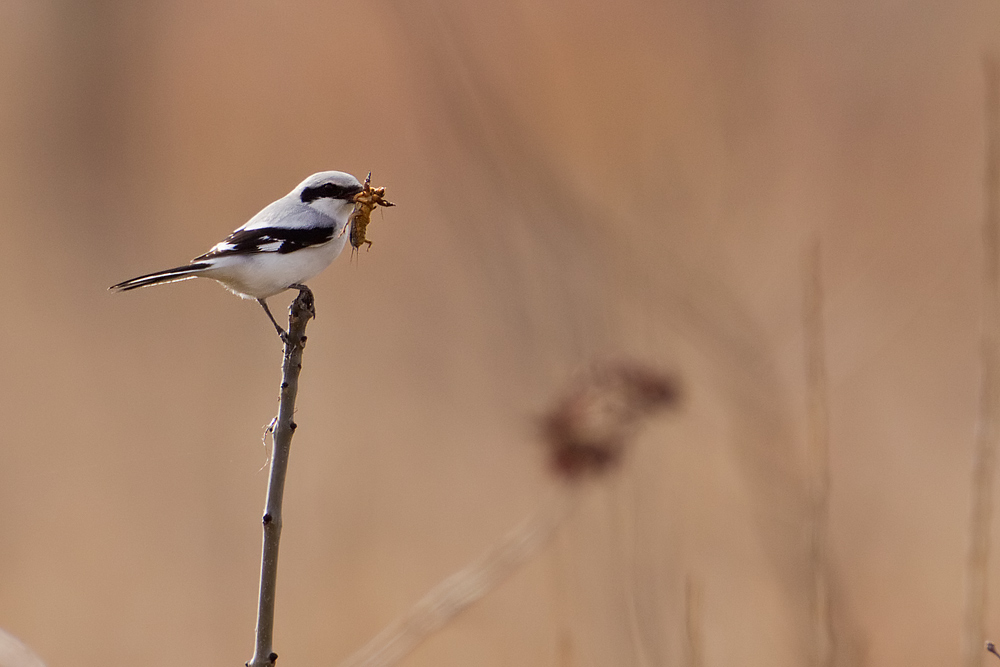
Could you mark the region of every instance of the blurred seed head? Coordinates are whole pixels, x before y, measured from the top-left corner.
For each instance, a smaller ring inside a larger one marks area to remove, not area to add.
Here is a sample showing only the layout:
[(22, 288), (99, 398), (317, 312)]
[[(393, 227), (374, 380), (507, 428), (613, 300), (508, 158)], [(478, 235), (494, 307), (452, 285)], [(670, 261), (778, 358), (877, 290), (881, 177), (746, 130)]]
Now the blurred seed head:
[(674, 377), (635, 361), (617, 361), (596, 364), (572, 385), (565, 396), (555, 404), (542, 420), (542, 437), (550, 452), (550, 464), (557, 475), (569, 480), (576, 480), (588, 473), (599, 474), (618, 464), (644, 419), (659, 411), (675, 406), (680, 400), (679, 384)]
[(1000, 658), (1000, 652), (998, 652), (995, 644), (991, 641), (986, 641), (985, 646), (986, 650), (991, 653)]

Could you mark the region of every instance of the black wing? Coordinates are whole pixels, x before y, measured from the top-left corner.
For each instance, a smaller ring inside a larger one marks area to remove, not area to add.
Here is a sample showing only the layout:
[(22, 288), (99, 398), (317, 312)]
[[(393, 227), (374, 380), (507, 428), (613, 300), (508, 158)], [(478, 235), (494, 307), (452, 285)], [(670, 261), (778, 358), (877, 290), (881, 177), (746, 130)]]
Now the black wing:
[(297, 228), (265, 227), (238, 230), (203, 255), (198, 257), (193, 261), (234, 254), (247, 254), (271, 252), (285, 254), (312, 246), (325, 244), (333, 238), (335, 227), (325, 227)]

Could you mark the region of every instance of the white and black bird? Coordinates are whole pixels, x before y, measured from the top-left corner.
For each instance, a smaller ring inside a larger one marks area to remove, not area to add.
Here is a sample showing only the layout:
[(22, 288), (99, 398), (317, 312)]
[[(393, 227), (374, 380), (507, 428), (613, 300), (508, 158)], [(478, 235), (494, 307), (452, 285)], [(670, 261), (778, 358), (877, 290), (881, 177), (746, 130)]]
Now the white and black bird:
[(285, 196), (270, 204), (206, 253), (193, 259), (189, 264), (137, 277), (109, 287), (113, 291), (126, 291), (148, 286), (202, 277), (214, 279), (238, 296), (257, 300), (284, 341), (286, 335), (269, 310), (266, 299), (290, 288), (304, 288), (303, 283), (321, 272), (341, 253), (350, 235), (345, 233), (358, 194), (363, 190), (362, 184), (352, 175), (337, 170), (312, 174)]

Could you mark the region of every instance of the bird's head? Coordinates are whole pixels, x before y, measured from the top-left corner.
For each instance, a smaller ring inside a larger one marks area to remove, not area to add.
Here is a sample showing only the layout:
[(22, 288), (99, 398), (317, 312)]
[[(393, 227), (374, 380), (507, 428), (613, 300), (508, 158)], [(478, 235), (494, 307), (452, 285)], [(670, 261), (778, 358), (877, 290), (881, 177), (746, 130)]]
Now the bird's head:
[(301, 202), (332, 218), (339, 220), (349, 215), (354, 206), (354, 197), (363, 190), (362, 184), (352, 175), (337, 171), (318, 172), (308, 177), (292, 191), (291, 196), (297, 197)]

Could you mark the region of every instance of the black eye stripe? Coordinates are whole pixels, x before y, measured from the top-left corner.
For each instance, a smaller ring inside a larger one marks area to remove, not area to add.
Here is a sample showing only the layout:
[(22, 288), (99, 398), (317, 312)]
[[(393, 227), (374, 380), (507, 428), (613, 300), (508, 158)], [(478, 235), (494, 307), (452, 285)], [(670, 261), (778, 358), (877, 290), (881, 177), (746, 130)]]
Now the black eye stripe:
[(362, 188), (358, 185), (339, 185), (332, 183), (326, 183), (321, 185), (312, 187), (305, 188), (302, 192), (300, 197), (302, 202), (306, 204), (321, 198), (325, 198), (348, 199), (361, 192)]

